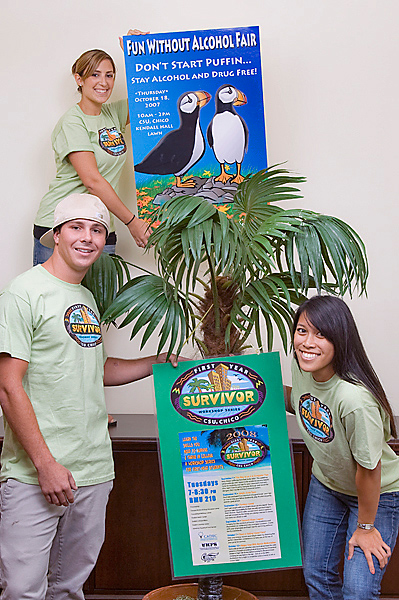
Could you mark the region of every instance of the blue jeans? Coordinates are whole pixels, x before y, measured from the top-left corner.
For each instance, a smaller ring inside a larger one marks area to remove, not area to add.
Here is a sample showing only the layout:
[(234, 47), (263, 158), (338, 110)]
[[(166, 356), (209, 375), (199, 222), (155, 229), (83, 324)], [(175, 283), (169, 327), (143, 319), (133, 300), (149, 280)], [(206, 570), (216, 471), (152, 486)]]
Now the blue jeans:
[[(38, 239), (34, 237), (33, 261), (33, 266), (40, 264), (42, 264), (49, 259), (53, 252), (53, 249), (42, 245)], [(103, 251), (109, 254), (115, 254), (116, 244), (110, 245), (105, 245)]]
[[(333, 491), (322, 484), (312, 475), (303, 518), (304, 574), (311, 600), (373, 600), (379, 598), (381, 582), (385, 569), (381, 570), (377, 559), (373, 556), (375, 575), (371, 574), (363, 551), (356, 546), (351, 560), (347, 561), (348, 543), (357, 525), (358, 503), (355, 497)], [(399, 528), (399, 492), (381, 494), (375, 524), (383, 539), (393, 551)], [(343, 584), (338, 571), (339, 563), (345, 548)]]

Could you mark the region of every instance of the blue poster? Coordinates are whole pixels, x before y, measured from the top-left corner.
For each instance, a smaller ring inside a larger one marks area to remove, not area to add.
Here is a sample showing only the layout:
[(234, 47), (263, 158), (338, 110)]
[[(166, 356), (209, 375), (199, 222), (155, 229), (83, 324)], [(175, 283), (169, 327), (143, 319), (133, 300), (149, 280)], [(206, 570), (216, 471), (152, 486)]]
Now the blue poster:
[(146, 219), (152, 211), (170, 198), (186, 195), (200, 196), (217, 205), (219, 209), (228, 213), (238, 185), (245, 176), (267, 167), (267, 163), (259, 27), (177, 32), (123, 37), (138, 206), (140, 217)]
[(244, 427), (236, 427), (232, 429), (217, 429), (209, 431), (184, 433), (179, 434), (183, 474), (204, 472), (217, 470), (222, 470), (229, 473), (237, 470), (250, 468), (262, 462), (262, 466), (271, 466), (267, 426), (252, 426), (249, 431)]
[(272, 473), (268, 429), (266, 425), (251, 425), (253, 426), (184, 432), (179, 434), (180, 449), (193, 565), (236, 563), (282, 559)]

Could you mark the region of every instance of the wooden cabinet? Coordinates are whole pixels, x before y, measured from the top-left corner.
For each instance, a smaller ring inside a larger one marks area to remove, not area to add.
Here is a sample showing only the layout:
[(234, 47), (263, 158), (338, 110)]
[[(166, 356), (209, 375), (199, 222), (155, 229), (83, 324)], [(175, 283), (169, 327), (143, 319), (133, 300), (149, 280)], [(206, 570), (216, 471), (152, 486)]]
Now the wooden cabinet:
[[(150, 415), (118, 415), (118, 425), (112, 432), (116, 477), (114, 488), (110, 498), (107, 514), (106, 539), (97, 564), (85, 587), (86, 597), (114, 598), (123, 595), (142, 595), (149, 591), (172, 583), (157, 449), (155, 418)], [(226, 584), (243, 588), (259, 596), (307, 596), (301, 569), (279, 571), (230, 576), (223, 578)], [(307, 493), (311, 469), (311, 458), (302, 440), (294, 440), (292, 445), (296, 479), (299, 509), (301, 517)], [(397, 574), (399, 570), (399, 548), (396, 548), (383, 581), (383, 596), (388, 597), (399, 597), (399, 587)], [(391, 444), (399, 455), (399, 440)]]
[[(155, 418), (151, 415), (118, 415), (118, 426), (111, 430), (116, 476), (107, 511), (106, 538), (96, 566), (85, 586), (86, 600), (114, 600), (124, 597), (142, 596), (150, 590), (172, 584), (160, 473), (158, 459)], [(242, 588), (262, 597), (295, 596), (303, 597), (307, 595), (301, 569), (286, 570), (229, 576), (224, 578), (225, 584)], [(302, 440), (293, 439), (292, 444), (299, 512), (302, 518), (311, 472), (311, 458)], [(384, 576), (382, 587), (382, 595), (387, 598), (399, 598), (399, 542)], [(289, 424), (290, 438), (296, 438), (296, 427)], [(390, 444), (399, 455), (399, 439)], [(0, 446), (2, 432), (0, 428)]]

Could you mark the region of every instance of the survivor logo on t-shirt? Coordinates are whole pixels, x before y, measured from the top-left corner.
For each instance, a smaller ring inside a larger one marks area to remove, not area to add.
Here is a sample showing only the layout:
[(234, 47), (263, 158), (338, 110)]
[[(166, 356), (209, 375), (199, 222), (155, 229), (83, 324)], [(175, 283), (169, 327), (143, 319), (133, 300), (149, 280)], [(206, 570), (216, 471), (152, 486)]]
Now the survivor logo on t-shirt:
[(94, 347), (102, 342), (101, 328), (100, 327), (99, 321), (92, 309), (82, 304), (75, 304), (67, 309), (64, 316), (64, 323), (66, 330), (72, 339), (74, 339), (81, 347)]
[(303, 425), (311, 437), (320, 442), (325, 443), (331, 442), (334, 438), (334, 432), (331, 413), (328, 407), (320, 402), (320, 401), (309, 393), (308, 393), (301, 396), (298, 407), (300, 417)]
[(126, 151), (126, 144), (122, 134), (117, 131), (116, 127), (111, 128), (102, 128), (99, 132), (99, 146), (103, 149), (109, 154), (113, 156), (118, 156), (124, 154)]

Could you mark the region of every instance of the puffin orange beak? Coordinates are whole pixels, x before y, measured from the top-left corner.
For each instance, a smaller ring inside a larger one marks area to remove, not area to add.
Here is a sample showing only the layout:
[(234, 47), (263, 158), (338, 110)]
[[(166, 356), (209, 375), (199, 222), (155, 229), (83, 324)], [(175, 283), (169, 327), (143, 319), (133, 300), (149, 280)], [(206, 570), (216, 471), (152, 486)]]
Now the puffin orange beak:
[(237, 106), (242, 105), (247, 103), (247, 99), (245, 95), (241, 91), (237, 89), (237, 92), (238, 96), (234, 102), (233, 101), (233, 105)]
[(196, 91), (195, 93), (196, 97), (197, 95), (198, 101), (197, 105), (201, 108), (207, 104), (211, 98), (211, 95), (205, 91)]

